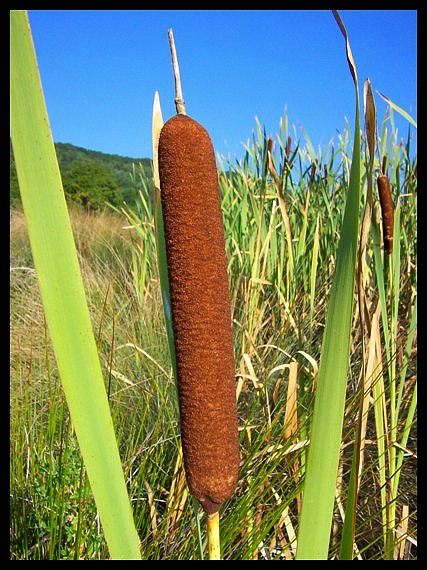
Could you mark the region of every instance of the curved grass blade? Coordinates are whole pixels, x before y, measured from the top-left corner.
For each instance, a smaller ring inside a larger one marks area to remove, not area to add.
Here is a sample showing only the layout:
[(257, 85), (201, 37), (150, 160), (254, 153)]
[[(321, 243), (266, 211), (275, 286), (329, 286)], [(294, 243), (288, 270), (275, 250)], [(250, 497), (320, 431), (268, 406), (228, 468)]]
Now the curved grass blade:
[(315, 291), (317, 271), (319, 258), (319, 216), (317, 216), (314, 237), (314, 242), (312, 256), (310, 278), (310, 322), (313, 323), (314, 309), (315, 295)]
[(298, 560), (308, 559), (317, 560), (327, 559), (334, 504), (340, 449), (349, 359), (358, 235), (360, 191), (360, 117), (357, 75), (346, 31), (337, 10), (333, 13), (345, 38), (347, 57), (355, 87), (356, 109), (354, 142), (348, 194), (340, 240), (337, 253), (335, 274), (330, 297), (323, 339), (308, 457), (307, 462), (296, 558)]
[(65, 394), (111, 556), (115, 559), (140, 559), (139, 542), (133, 520), (98, 355), (93, 333), (59, 170), (47, 115), (27, 13), (23, 10), (12, 10), (11, 15), (11, 120), (12, 140), (23, 207), (27, 222), (33, 257), (50, 334)]
[(377, 92), (381, 97), (384, 101), (390, 105), (390, 107), (396, 111), (402, 116), (411, 124), (416, 128), (417, 128), (417, 123), (407, 112), (397, 105), (386, 96), (380, 92), (378, 90)]

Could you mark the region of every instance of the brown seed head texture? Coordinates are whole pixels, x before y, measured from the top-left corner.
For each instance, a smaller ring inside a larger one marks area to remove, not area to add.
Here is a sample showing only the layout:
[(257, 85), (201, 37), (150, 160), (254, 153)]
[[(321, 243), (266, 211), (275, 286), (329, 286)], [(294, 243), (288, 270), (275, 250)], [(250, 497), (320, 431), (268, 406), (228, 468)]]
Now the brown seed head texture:
[(176, 115), (165, 123), (160, 135), (158, 152), (161, 192), (176, 354), (182, 445), (187, 481), (191, 492), (199, 501), (208, 514), (218, 511), (221, 504), (232, 495), (237, 481), (239, 458), (234, 358), (226, 254), (217, 172), (213, 147), (207, 131), (197, 122), (185, 115)]
[(286, 160), (289, 161), (291, 150), (291, 136), (288, 136), (286, 146), (285, 152)]
[(394, 210), (392, 196), (391, 197), (389, 178), (385, 175), (379, 175), (377, 181), (383, 221), (384, 250), (386, 254), (391, 254), (393, 249), (393, 240), (394, 218)]

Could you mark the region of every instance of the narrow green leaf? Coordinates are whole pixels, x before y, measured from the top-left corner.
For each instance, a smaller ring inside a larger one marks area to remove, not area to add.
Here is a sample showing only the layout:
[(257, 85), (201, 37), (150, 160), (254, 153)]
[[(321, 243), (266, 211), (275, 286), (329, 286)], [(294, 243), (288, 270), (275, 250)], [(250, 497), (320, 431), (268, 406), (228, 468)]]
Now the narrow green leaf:
[(317, 156), (308, 134), (302, 125), (300, 127), (307, 144), (307, 149), (308, 153), (311, 163), (313, 163), (317, 161)]
[(316, 220), (316, 224), (314, 236), (314, 242), (313, 246), (311, 266), (310, 277), (310, 322), (313, 323), (314, 309), (316, 279), (317, 273), (318, 262), (319, 254), (319, 214)]
[(27, 222), (33, 257), (50, 334), (69, 409), (110, 552), (113, 559), (140, 559), (139, 544), (126, 487), (89, 314), (60, 175), (49, 125), (27, 14), (25, 10), (11, 10), (11, 122), (12, 140), (23, 207)]
[[(362, 341), (363, 360), (365, 360), (364, 332), (367, 325), (366, 320), (363, 316), (365, 308), (365, 297), (363, 289), (363, 271), (362, 266), (371, 223), (372, 211), (372, 180), (375, 151), (376, 119), (376, 113), (375, 104), (369, 79), (364, 81), (364, 105), (365, 131), (369, 149), (368, 187), (365, 207), (360, 235), (359, 245), (357, 277), (358, 281), (359, 312), (361, 316), (360, 320)], [(340, 560), (353, 560), (354, 538), (358, 492), (358, 479), (361, 439), (361, 433), (363, 418), (363, 406), (366, 375), (366, 369), (363, 362), (362, 379), (359, 390), (360, 408), (355, 432), (353, 453), (344, 523), (341, 541)]]
[(384, 100), (389, 104), (391, 108), (398, 112), (402, 116), (411, 124), (416, 128), (417, 128), (417, 123), (407, 112), (397, 105), (387, 97), (383, 94), (381, 92), (377, 91), (377, 92), (382, 98)]
[[(392, 499), (395, 500), (398, 494), (398, 489), (404, 455), (403, 449), (406, 447), (409, 435), (412, 425), (416, 409), (417, 401), (417, 386), (415, 385), (412, 393), (411, 400), (409, 405), (404, 427), (401, 438), (399, 443), (401, 447), (397, 449), (396, 467), (392, 482)], [(407, 368), (417, 326), (417, 299), (415, 299), (409, 329), (409, 331), (405, 348), (405, 360), (401, 375), (401, 379), (402, 391), (403, 389), (403, 383), (405, 380)]]
[(337, 253), (335, 274), (329, 302), (321, 355), (305, 479), (303, 502), (298, 537), (296, 560), (310, 559), (317, 560), (327, 559), (335, 496), (336, 481), (339, 459), (350, 347), (359, 218), (360, 186), (360, 117), (357, 76), (348, 38), (339, 15), (334, 11), (335, 16), (345, 37), (348, 61), (355, 86), (356, 110), (354, 142), (348, 194), (340, 240)]
[[(355, 444), (354, 446), (348, 493), (342, 536), (339, 560), (353, 560), (354, 532), (356, 510), (357, 494), (357, 476), (359, 463), (358, 458), (359, 458), (360, 446)], [(361, 422), (361, 416), (359, 416), (359, 427)], [(360, 443), (360, 438), (358, 438), (358, 443)]]

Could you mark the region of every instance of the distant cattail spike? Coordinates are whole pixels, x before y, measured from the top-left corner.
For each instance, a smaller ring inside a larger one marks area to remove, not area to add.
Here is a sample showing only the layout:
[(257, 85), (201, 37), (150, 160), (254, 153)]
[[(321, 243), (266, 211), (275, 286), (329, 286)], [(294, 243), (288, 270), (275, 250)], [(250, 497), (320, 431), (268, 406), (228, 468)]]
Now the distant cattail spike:
[(289, 161), (291, 150), (291, 138), (290, 134), (287, 138), (287, 140), (285, 152), (286, 160)]
[(384, 250), (386, 254), (391, 254), (393, 249), (393, 238), (394, 216), (394, 208), (390, 188), (389, 178), (385, 175), (379, 175), (377, 181), (383, 222)]
[(290, 164), (291, 144), (292, 142), (290, 134), (287, 138), (285, 149), (285, 159), (284, 161), (282, 170), (281, 175), (282, 176), (286, 173), (290, 173), (291, 168)]
[(182, 444), (187, 481), (191, 492), (198, 500), (208, 514), (217, 512), (222, 502), (232, 495), (237, 481), (239, 456), (233, 345), (225, 244), (214, 150), (207, 131), (198, 123), (187, 116), (177, 115), (165, 123), (161, 132), (158, 148), (160, 180), (176, 355)]
[(308, 186), (311, 189), (315, 179), (316, 167), (316, 163), (312, 163), (312, 165), (310, 171), (310, 176)]
[(272, 157), (274, 142), (272, 137), (269, 137), (267, 141), (267, 152), (265, 157), (264, 170), (264, 176), (268, 176), (267, 175), (269, 171), (270, 162), (272, 161)]
[(387, 175), (387, 165), (388, 159), (387, 155), (385, 155), (383, 156), (382, 165), (382, 173), (383, 175)]

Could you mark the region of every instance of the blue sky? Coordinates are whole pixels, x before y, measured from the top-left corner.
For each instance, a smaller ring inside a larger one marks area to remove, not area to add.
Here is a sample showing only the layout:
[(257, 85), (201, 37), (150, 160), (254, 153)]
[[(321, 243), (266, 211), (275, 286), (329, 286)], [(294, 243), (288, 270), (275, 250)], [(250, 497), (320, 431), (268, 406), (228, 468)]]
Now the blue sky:
[[(330, 11), (288, 10), (237, 11), (137, 10), (29, 10), (29, 16), (54, 140), (105, 152), (138, 158), (151, 157), (151, 117), (154, 92), (159, 91), (164, 121), (175, 114), (173, 77), (167, 33), (168, 28), (173, 28), (180, 66), (183, 91), (188, 115), (203, 124), (210, 134), (216, 151), (222, 155), (241, 158), (244, 152), (243, 145), (251, 136), (257, 116), (269, 135), (275, 135), (286, 107), (290, 126), (294, 125), (302, 140), (300, 125), (306, 130), (314, 146), (325, 145), (345, 127), (345, 116), (353, 129), (354, 113), (354, 89), (345, 55), (344, 39)], [(364, 78), (370, 78), (374, 91), (379, 90), (417, 119), (417, 65), (417, 11), (340, 10), (347, 29), (358, 72), (362, 105)], [(398, 117), (396, 122), (403, 139), (407, 136), (408, 123)], [(382, 120), (387, 105), (376, 95), (378, 116)]]

